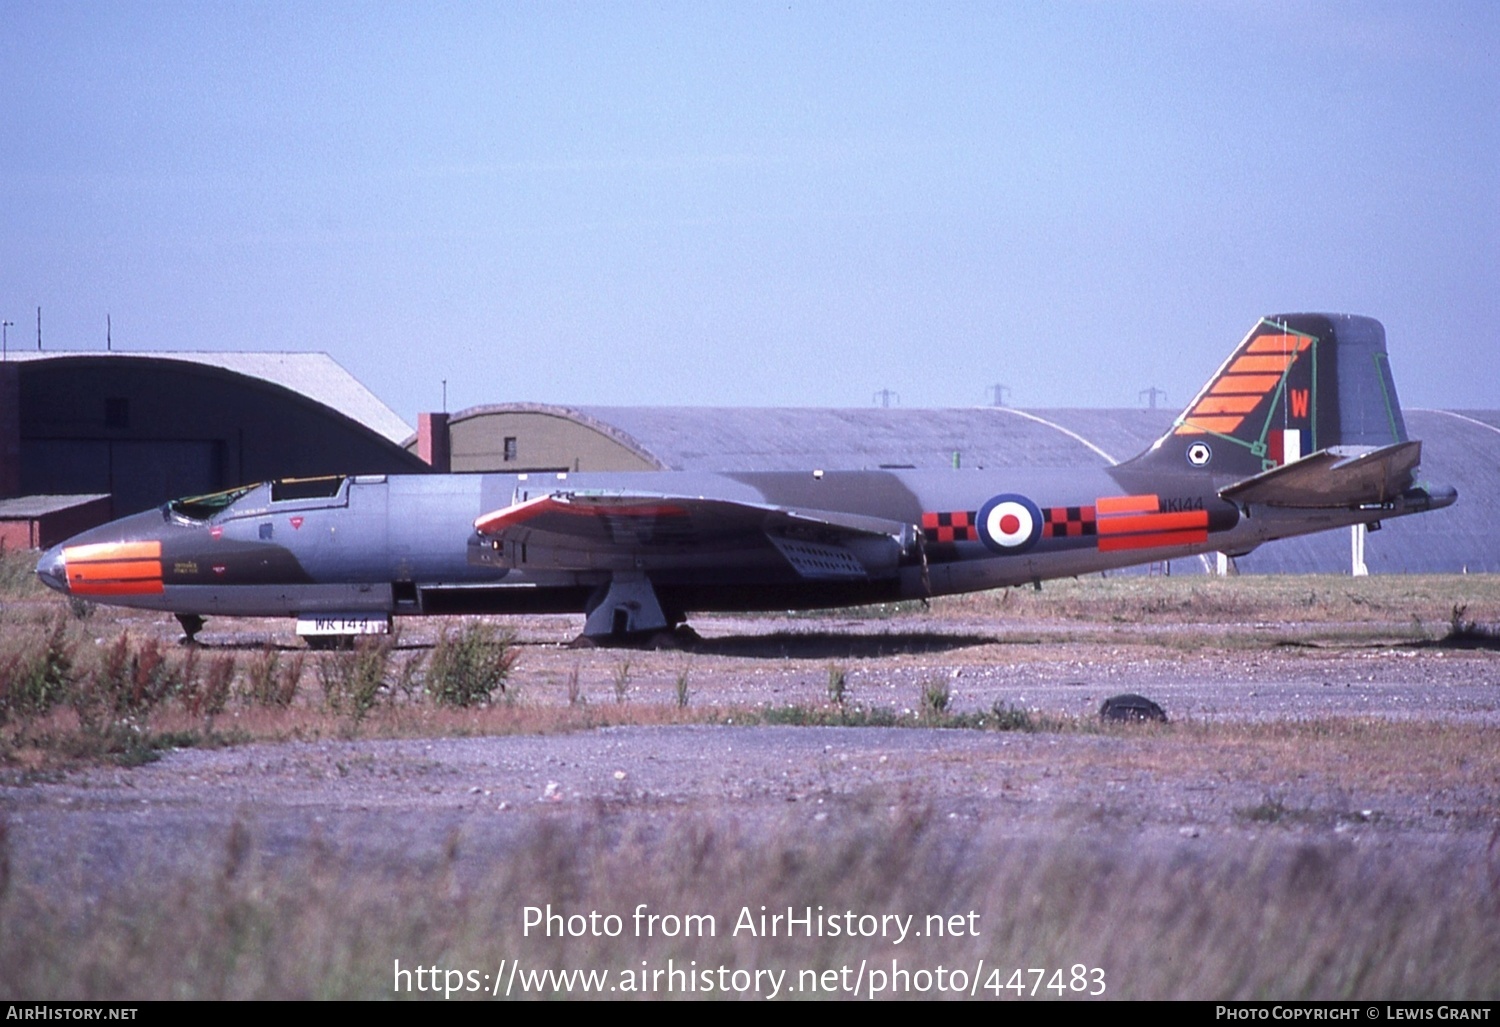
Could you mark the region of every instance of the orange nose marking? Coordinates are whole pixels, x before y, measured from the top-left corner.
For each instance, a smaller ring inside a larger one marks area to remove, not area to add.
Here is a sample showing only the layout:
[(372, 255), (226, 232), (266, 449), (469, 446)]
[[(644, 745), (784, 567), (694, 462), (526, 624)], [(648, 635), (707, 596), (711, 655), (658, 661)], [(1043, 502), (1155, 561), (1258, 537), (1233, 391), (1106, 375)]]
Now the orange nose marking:
[(69, 589), (75, 594), (107, 596), (161, 594), (163, 590), (161, 563), (161, 543), (157, 541), (143, 542), (99, 543), (65, 547), (63, 555)]

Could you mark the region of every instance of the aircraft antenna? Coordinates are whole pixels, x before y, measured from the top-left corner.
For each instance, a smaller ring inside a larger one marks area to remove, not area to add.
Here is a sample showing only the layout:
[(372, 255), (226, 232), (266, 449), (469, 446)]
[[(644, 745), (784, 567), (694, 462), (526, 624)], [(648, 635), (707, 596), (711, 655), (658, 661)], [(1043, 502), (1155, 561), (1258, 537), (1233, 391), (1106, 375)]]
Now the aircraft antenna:
[(112, 350), (112, 324), (110, 315), (107, 312), (106, 319), (107, 323), (106, 336), (106, 346), (107, 352)]
[(0, 360), (8, 360), (8, 328), (15, 325), (8, 320), (4, 320), (0, 325)]
[[(1290, 424), (1290, 390), (1287, 380), (1290, 368), (1288, 363), (1288, 367), (1283, 373), (1283, 380), (1281, 390), (1281, 399), (1283, 408), (1282, 425), (1284, 429)], [(1274, 324), (1281, 331), (1282, 347), (1282, 356), (1286, 356), (1288, 325), (1284, 320)]]

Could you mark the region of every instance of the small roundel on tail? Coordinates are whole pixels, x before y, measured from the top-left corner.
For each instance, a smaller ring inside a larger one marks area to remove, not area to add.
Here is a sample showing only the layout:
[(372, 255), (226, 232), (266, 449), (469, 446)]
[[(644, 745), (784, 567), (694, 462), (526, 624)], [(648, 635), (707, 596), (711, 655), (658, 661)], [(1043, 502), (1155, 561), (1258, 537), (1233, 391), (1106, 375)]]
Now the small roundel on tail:
[(1044, 520), (1040, 510), (1029, 498), (1018, 494), (1001, 494), (990, 499), (980, 508), (977, 519), (980, 539), (992, 552), (1009, 555), (1023, 552), (1030, 548), (1041, 535)]

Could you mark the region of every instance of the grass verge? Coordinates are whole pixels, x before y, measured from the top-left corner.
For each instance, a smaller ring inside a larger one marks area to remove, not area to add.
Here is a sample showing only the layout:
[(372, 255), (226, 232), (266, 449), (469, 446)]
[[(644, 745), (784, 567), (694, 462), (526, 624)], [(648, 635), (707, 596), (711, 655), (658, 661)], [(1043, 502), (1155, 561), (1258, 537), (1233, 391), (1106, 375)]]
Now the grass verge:
[[(1485, 861), (1453, 848), (1418, 856), (1337, 844), (1227, 843), (1206, 859), (1200, 846), (1152, 847), (1072, 838), (1058, 843), (960, 831), (920, 804), (877, 809), (842, 809), (828, 822), (680, 819), (634, 825), (603, 814), (531, 816), (502, 861), (470, 855), (470, 826), (415, 844), (400, 858), (371, 857), (353, 838), (326, 834), (293, 849), (265, 844), (254, 823), (237, 819), (203, 841), (170, 870), (136, 874), (127, 886), (77, 889), (54, 899), (11, 874), (0, 887), (0, 992), (40, 1000), (490, 998), (496, 975), (510, 980), (511, 997), (767, 997), (774, 983), (781, 997), (1018, 997), (1135, 999), (1340, 1000), (1487, 999), (1500, 992), (1500, 900)], [(881, 914), (912, 918), (905, 941), (854, 932), (762, 930), (761, 912), (872, 926)], [(9, 868), (18, 828), (0, 826), (0, 865)], [(549, 913), (572, 919), (573, 929), (539, 927)]]

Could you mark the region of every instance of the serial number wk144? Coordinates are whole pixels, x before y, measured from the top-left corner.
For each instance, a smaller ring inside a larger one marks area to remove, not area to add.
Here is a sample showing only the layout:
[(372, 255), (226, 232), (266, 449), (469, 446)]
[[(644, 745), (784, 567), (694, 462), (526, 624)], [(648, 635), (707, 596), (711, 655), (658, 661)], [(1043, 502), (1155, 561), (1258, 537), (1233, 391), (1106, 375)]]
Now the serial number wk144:
[[(787, 907), (784, 912), (742, 906), (728, 933), (732, 937), (842, 937), (883, 938), (899, 945), (909, 937), (979, 937), (979, 914), (975, 911), (952, 914), (930, 914), (918, 925), (915, 914), (863, 913), (851, 910), (827, 911), (821, 906)], [(587, 913), (555, 913), (550, 904), (543, 907), (527, 906), (523, 908), (523, 936), (562, 937), (618, 937), (624, 933), (628, 921), (633, 937), (718, 937), (719, 929), (718, 917), (713, 914), (658, 914), (642, 902), (629, 917), (592, 910)]]

